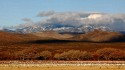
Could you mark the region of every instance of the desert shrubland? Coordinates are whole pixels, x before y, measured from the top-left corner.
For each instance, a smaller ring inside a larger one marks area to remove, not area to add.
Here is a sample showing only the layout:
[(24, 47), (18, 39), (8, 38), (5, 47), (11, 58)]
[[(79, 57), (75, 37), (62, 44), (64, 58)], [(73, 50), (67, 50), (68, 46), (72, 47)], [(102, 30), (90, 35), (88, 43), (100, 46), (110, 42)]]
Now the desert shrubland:
[(62, 52), (62, 49), (60, 53), (60, 51), (56, 52), (51, 51), (47, 50), (43, 51), (45, 50), (37, 52), (34, 50), (26, 50), (20, 51), (16, 53), (12, 52), (0, 52), (0, 59), (3, 60), (125, 60), (125, 51), (120, 49), (110, 48), (101, 48), (103, 49), (99, 49), (95, 51), (91, 51), (77, 50), (63, 50)]

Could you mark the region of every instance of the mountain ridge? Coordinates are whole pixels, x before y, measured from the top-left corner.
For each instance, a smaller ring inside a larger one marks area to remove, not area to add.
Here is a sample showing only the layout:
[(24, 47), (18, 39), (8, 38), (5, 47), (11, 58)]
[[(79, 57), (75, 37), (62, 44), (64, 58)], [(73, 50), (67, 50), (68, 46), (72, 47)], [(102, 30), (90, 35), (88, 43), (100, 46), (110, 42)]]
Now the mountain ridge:
[(121, 33), (115, 32), (109, 31), (111, 32), (99, 30), (95, 29), (97, 30), (95, 30), (85, 34), (78, 35), (72, 38), (72, 39), (81, 41), (85, 41), (98, 42), (109, 42), (120, 41), (121, 40), (122, 42), (124, 38), (125, 40), (125, 35)]
[(0, 41), (8, 42), (15, 41), (15, 42), (22, 41), (22, 42), (25, 41), (29, 42), (31, 41), (35, 41), (40, 40), (38, 41), (43, 40), (41, 41), (48, 40), (58, 40), (62, 41), (60, 40), (65, 41), (81, 41), (85, 42), (83, 41), (92, 42), (111, 42), (118, 41), (122, 41), (124, 40), (125, 42), (125, 35), (121, 33), (109, 31), (105, 31), (99, 30), (95, 29), (97, 30), (94, 30), (90, 32), (83, 34), (61, 34), (57, 32), (51, 31), (46, 31), (34, 33), (23, 34), (11, 33), (1, 31), (0, 34), (1, 38), (2, 37)]

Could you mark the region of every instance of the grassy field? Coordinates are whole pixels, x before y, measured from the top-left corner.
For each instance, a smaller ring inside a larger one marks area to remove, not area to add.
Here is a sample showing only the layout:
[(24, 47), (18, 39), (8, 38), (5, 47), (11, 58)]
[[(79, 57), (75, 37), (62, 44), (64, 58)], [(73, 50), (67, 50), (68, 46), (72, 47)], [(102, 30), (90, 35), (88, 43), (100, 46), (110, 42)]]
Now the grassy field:
[(125, 70), (125, 62), (123, 61), (0, 61), (0, 70)]
[(119, 66), (121, 67), (117, 66), (113, 65), (115, 66), (19, 66), (13, 67), (15, 66), (0, 67), (0, 70), (125, 70), (125, 66)]

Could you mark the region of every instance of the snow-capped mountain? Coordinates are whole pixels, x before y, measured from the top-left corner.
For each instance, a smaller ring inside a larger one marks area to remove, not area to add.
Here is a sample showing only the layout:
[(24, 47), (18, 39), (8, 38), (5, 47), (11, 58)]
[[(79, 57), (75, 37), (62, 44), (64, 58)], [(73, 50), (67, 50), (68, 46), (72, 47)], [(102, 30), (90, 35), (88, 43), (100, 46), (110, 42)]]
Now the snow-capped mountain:
[(19, 28), (15, 28), (7, 29), (4, 28), (3, 30), (9, 32), (25, 33), (31, 33), (45, 31), (55, 31), (61, 33), (86, 33), (91, 31), (95, 29), (100, 29), (105, 31), (109, 30), (108, 31), (112, 30), (108, 27), (102, 26), (97, 26), (99, 27), (89, 25), (79, 26), (78, 27), (74, 26), (67, 25), (57, 24), (53, 24), (51, 25), (45, 25), (39, 26), (41, 25), (37, 26), (31, 26)]
[(0, 27), (0, 30), (2, 30), (4, 29)]

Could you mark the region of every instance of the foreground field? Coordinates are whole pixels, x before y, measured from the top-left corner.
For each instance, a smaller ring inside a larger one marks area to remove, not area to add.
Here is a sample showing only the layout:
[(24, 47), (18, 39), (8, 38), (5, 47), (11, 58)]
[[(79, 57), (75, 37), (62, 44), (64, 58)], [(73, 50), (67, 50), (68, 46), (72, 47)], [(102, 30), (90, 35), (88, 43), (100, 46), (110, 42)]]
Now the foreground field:
[(125, 62), (123, 61), (0, 61), (0, 70), (125, 70)]
[(22, 66), (16, 67), (10, 66), (8, 67), (0, 67), (0, 70), (125, 70), (125, 66), (120, 67), (120, 68), (117, 66), (91, 66), (93, 67), (89, 66), (46, 66), (34, 67), (36, 66), (32, 67), (27, 66), (27, 67)]

